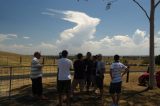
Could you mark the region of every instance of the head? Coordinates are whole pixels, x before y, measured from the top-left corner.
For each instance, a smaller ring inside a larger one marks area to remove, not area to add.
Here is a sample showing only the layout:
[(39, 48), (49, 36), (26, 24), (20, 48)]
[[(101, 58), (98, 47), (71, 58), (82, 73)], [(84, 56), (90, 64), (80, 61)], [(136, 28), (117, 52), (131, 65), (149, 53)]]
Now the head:
[(83, 60), (83, 54), (82, 53), (78, 53), (77, 55), (77, 59), (81, 60), (82, 58)]
[(90, 59), (92, 55), (91, 52), (87, 52), (86, 57), (86, 58)]
[(96, 61), (97, 59), (97, 55), (95, 55), (92, 57), (93, 61)]
[(97, 58), (100, 62), (102, 59), (102, 54), (98, 54), (97, 57)]
[(40, 52), (35, 52), (34, 54), (34, 58), (35, 57), (38, 59), (40, 59), (41, 55)]
[(120, 57), (120, 56), (116, 54), (115, 56), (114, 54), (114, 59), (115, 61), (119, 61)]
[(63, 50), (62, 53), (62, 57), (65, 58), (68, 56), (68, 51), (67, 50)]

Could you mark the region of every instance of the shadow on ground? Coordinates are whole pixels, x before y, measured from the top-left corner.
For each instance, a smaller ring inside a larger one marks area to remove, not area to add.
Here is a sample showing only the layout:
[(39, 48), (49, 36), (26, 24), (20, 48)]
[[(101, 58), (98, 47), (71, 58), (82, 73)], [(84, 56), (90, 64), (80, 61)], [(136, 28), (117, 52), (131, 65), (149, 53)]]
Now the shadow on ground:
[[(45, 101), (34, 99), (31, 95), (31, 85), (24, 86), (20, 88), (16, 89), (14, 89), (18, 91), (18, 94), (12, 96), (11, 100), (7, 100), (9, 99), (0, 102), (0, 106), (56, 106), (58, 99), (58, 95), (56, 91), (56, 84), (54, 83), (44, 84), (44, 93), (48, 98), (49, 96), (49, 100)], [(136, 90), (138, 89), (132, 90), (130, 90), (125, 87), (122, 88), (124, 88), (120, 102), (120, 106), (160, 106), (160, 100), (159, 102), (160, 94), (160, 89), (150, 90), (145, 89), (141, 90)], [(74, 99), (72, 99), (72, 106), (110, 106), (110, 105), (112, 101), (110, 96), (108, 92), (109, 86), (104, 86), (104, 98), (102, 99), (98, 99), (96, 95), (92, 92), (87, 93), (85, 92), (82, 94), (76, 93)], [(5, 98), (4, 96), (3, 100)], [(1, 97), (0, 99), (2, 99)]]

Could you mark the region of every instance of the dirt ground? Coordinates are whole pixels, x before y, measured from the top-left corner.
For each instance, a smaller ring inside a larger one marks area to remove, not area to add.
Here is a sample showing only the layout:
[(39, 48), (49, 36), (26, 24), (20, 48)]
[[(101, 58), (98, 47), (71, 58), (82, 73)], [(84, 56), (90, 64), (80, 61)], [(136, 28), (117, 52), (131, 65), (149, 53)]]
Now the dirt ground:
[[(128, 83), (125, 82), (125, 76), (124, 78), (122, 91), (122, 95), (120, 101), (120, 106), (160, 106), (160, 89), (157, 88), (153, 90), (146, 90), (146, 87), (140, 86), (138, 85), (137, 80), (138, 74), (132, 74)], [(8, 100), (0, 101), (0, 106), (56, 106), (56, 105), (58, 101), (58, 95), (56, 91), (56, 84), (55, 82), (51, 82), (51, 83), (44, 84), (44, 93), (48, 98), (49, 96), (49, 100), (45, 101), (39, 100), (34, 99), (31, 95), (31, 85), (26, 85), (21, 87), (16, 90), (18, 90), (18, 94), (17, 94), (10, 99), (12, 100)], [(96, 94), (95, 94), (92, 92), (86, 93), (85, 91), (83, 94), (79, 94), (77, 90), (75, 97), (75, 98), (72, 99), (72, 105), (70, 106), (110, 106), (112, 102), (111, 98), (108, 91), (110, 79), (108, 75), (107, 76), (106, 74), (104, 84), (105, 82), (104, 91), (104, 97), (102, 100), (97, 98)], [(65, 103), (62, 105), (65, 106)]]

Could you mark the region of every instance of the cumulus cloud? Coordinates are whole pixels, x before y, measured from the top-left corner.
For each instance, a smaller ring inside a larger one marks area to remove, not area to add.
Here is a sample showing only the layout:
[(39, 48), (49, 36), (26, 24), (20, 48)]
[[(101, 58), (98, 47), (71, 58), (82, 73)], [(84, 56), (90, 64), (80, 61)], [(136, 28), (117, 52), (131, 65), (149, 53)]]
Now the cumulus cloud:
[(56, 15), (62, 14), (60, 18), (63, 20), (75, 23), (75, 26), (71, 28), (67, 29), (60, 33), (60, 36), (55, 45), (59, 50), (66, 49), (67, 49), (73, 54), (78, 53), (76, 52), (81, 52), (86, 53), (84, 52), (90, 51), (94, 53), (101, 53), (107, 55), (113, 55), (114, 53), (118, 53), (124, 55), (135, 55), (148, 54), (149, 48), (149, 39), (147, 35), (146, 37), (146, 32), (139, 29), (136, 30), (133, 34), (134, 35), (113, 35), (107, 36), (99, 40), (96, 40), (96, 38), (95, 34), (97, 25), (99, 25), (101, 20), (90, 16), (85, 13), (76, 11), (59, 11), (52, 9), (47, 9), (48, 13)]
[(160, 36), (160, 31), (158, 33)]
[[(101, 20), (98, 18), (92, 17), (88, 15), (85, 13), (77, 11), (62, 11), (51, 9), (47, 9), (47, 11), (42, 13), (43, 15), (47, 15), (60, 18), (61, 19), (75, 24), (76, 25), (68, 29), (66, 29), (59, 34), (59, 38), (56, 41), (56, 43), (47, 43), (51, 41), (44, 41), (37, 45), (32, 44), (24, 45), (12, 45), (8, 46), (2, 45), (0, 43), (0, 49), (8, 48), (7, 49), (7, 50), (15, 48), (17, 48), (13, 51), (19, 51), (20, 53), (24, 52), (25, 54), (28, 53), (34, 53), (34, 51), (41, 51), (43, 55), (44, 54), (58, 54), (61, 50), (66, 49), (68, 50), (70, 54), (76, 54), (79, 52), (84, 53), (84, 55), (87, 51), (91, 51), (94, 54), (101, 53), (104, 55), (112, 55), (116, 54), (125, 55), (148, 55), (149, 53), (149, 39), (146, 31), (141, 30), (137, 28), (133, 33), (132, 35), (122, 34), (104, 36), (103, 38), (98, 40), (95, 34), (96, 30), (96, 27), (100, 24)], [(0, 41), (4, 41), (5, 40), (9, 38), (7, 34), (7, 36), (2, 34), (0, 34), (0, 38), (2, 38), (3, 40), (0, 39)], [(155, 43), (159, 45), (160, 39), (158, 36), (155, 36)], [(160, 53), (159, 51), (156, 51), (156, 54)], [(160, 34), (160, 32), (157, 33)]]

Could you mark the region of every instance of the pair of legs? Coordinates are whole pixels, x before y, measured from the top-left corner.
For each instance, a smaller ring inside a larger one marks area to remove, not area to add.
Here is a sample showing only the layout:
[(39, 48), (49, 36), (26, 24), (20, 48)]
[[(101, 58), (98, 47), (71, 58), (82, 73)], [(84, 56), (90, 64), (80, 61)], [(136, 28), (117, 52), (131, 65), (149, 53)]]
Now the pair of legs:
[(113, 104), (118, 105), (120, 97), (121, 90), (122, 82), (118, 82), (114, 83), (111, 83), (110, 86), (110, 90), (109, 91), (111, 95), (113, 102)]
[(103, 90), (104, 82), (103, 84), (104, 76), (96, 76), (96, 84), (95, 91), (98, 87), (100, 91), (100, 97), (103, 97)]
[(31, 78), (32, 82), (32, 90), (33, 96), (38, 97), (40, 99), (47, 99), (43, 94), (42, 96), (43, 91), (42, 78), (43, 77), (38, 77), (36, 78)]
[(112, 99), (113, 103), (114, 104), (118, 105), (120, 97), (120, 93), (118, 94), (111, 94)]
[(62, 106), (63, 99), (63, 95), (66, 95), (67, 99), (66, 98), (67, 101), (66, 102), (67, 106), (70, 106), (71, 105), (70, 101), (71, 91), (71, 80), (58, 80), (57, 83), (57, 88), (59, 95), (59, 104), (57, 105)]
[(84, 89), (84, 82), (85, 84), (84, 79), (73, 79), (72, 84), (72, 93), (74, 93), (74, 91), (79, 84), (80, 90), (81, 94), (82, 93)]
[(91, 85), (91, 75), (86, 75), (85, 83), (87, 92), (89, 92), (89, 89)]

